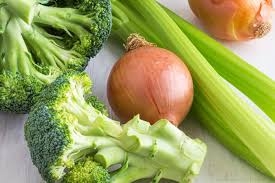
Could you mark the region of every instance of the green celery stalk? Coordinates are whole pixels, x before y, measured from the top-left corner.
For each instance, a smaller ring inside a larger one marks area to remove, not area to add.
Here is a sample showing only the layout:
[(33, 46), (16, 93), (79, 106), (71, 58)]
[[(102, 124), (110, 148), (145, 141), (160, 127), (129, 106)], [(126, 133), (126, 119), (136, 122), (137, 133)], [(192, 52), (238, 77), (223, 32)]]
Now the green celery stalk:
[[(208, 62), (206, 58), (202, 55), (178, 26), (161, 7), (155, 0), (112, 0), (113, 10), (113, 36), (123, 43), (130, 33), (139, 33), (148, 40), (157, 44), (161, 47), (171, 50), (184, 60), (186, 64), (189, 68), (193, 77), (195, 88), (195, 95), (193, 109), (195, 115), (207, 128), (214, 135), (226, 146), (240, 157), (265, 174), (275, 178), (275, 160), (274, 156), (275, 148), (275, 123), (255, 113), (251, 106), (244, 101), (215, 70)], [(198, 34), (196, 31), (194, 34)]]
[(250, 65), (241, 58), (225, 47), (215, 40), (186, 21), (170, 10), (162, 6), (170, 17), (176, 22), (179, 27), (188, 37), (197, 48), (204, 56), (216, 71), (229, 82), (241, 91), (255, 103), (259, 107), (275, 122), (275, 81), (270, 78), (258, 70), (254, 67)]

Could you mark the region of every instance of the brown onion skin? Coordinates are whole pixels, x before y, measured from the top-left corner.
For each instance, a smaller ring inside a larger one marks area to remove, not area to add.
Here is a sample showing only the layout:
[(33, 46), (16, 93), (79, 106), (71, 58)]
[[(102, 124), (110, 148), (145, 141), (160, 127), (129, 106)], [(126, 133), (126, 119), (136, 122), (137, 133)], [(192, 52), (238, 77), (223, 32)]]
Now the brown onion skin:
[(192, 104), (194, 92), (192, 78), (190, 73), (183, 61), (170, 51), (160, 48), (148, 46), (144, 46), (128, 52), (118, 60), (118, 61), (114, 66), (109, 76), (107, 87), (107, 93), (109, 102), (115, 114), (125, 123), (139, 113), (141, 119), (148, 121), (152, 124), (161, 119), (166, 119), (177, 126), (181, 123), (188, 113)]
[(221, 39), (231, 41), (245, 41), (265, 36), (271, 29), (271, 21), (273, 9), (272, 0), (189, 0), (189, 4), (193, 12), (198, 18), (202, 23), (207, 30), (215, 37)]

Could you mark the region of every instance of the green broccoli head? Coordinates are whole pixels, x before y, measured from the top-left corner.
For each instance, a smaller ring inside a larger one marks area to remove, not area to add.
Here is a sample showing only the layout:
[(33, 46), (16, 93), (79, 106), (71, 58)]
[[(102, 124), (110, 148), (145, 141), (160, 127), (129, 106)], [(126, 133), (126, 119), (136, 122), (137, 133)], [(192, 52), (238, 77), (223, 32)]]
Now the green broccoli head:
[(110, 183), (110, 175), (107, 170), (98, 163), (93, 160), (93, 158), (89, 157), (85, 157), (85, 158), (77, 162), (73, 168), (65, 175), (62, 182), (65, 183)]
[(54, 33), (57, 29), (59, 35), (64, 39), (65, 44), (61, 46), (69, 47), (76, 52), (89, 57), (97, 54), (108, 37), (110, 33), (111, 27), (111, 9), (110, 0), (90, 0), (68, 1), (59, 1), (57, 0), (50, 3), (51, 7), (47, 6), (41, 5), (37, 7), (37, 16), (32, 17), (35, 24), (50, 29), (49, 32), (53, 31)]
[[(75, 179), (81, 180), (97, 180), (103, 178), (107, 183), (108, 177), (104, 172), (113, 165), (120, 165), (119, 169), (110, 173), (112, 183), (122, 183), (133, 182), (145, 178), (150, 178), (156, 182), (163, 178), (174, 180), (180, 182), (187, 182), (197, 175), (202, 164), (206, 151), (205, 145), (200, 140), (192, 140), (176, 127), (166, 120), (161, 120), (153, 125), (145, 121), (141, 120), (136, 116), (126, 124), (121, 126), (119, 122), (113, 120), (101, 113), (102, 105), (97, 99), (92, 102), (87, 102), (86, 98), (90, 101), (92, 83), (88, 76), (83, 73), (70, 72), (61, 76), (41, 93), (38, 100), (32, 109), (25, 125), (25, 136), (31, 155), (34, 164), (38, 169), (44, 179), (48, 182), (69, 182)], [(88, 170), (93, 166), (99, 167), (96, 169)], [(93, 160), (98, 164), (91, 163)], [(105, 171), (101, 172), (103, 166)]]
[[(49, 182), (53, 182), (60, 179), (65, 175), (66, 169), (72, 168), (73, 166), (81, 157), (91, 153), (91, 147), (92, 143), (90, 137), (86, 136), (87, 134), (92, 133), (94, 127), (88, 127), (91, 116), (98, 116), (103, 104), (98, 101), (93, 100), (93, 104), (100, 107), (99, 111), (86, 102), (85, 103), (84, 94), (89, 92), (92, 84), (86, 74), (82, 73), (76, 74), (70, 72), (63, 75), (45, 89), (41, 94), (38, 101), (34, 106), (34, 109), (30, 112), (28, 122), (25, 128), (25, 136), (30, 147), (30, 151), (34, 163), (38, 168), (42, 176)], [(89, 108), (89, 110), (85, 111), (80, 107)], [(80, 105), (76, 104), (80, 101)], [(77, 87), (79, 85), (82, 87)]]
[[(22, 86), (26, 86), (27, 82), (20, 83), (24, 80), (11, 81), (19, 86), (13, 86), (7, 89), (0, 87), (0, 91), (5, 92), (5, 98), (9, 98), (9, 101), (0, 101), (1, 106), (0, 108), (6, 111), (23, 113), (28, 112), (29, 108), (34, 102), (32, 98), (40, 92), (37, 88), (42, 88), (55, 80), (59, 75), (68, 70), (72, 70), (83, 71), (87, 65), (90, 57), (94, 57), (100, 50), (110, 34), (111, 26), (111, 6), (109, 0), (58, 1), (44, 0), (5, 0), (5, 4), (1, 7), (0, 12), (0, 74), (3, 78), (7, 77), (5, 73), (9, 73), (10, 79), (25, 78), (28, 80), (33, 80), (32, 86), (27, 87), (33, 90), (21, 90)], [(15, 92), (21, 95), (16, 95), (11, 92)], [(3, 81), (0, 86), (5, 86)]]
[(108, 116), (108, 111), (106, 107), (98, 98), (99, 97), (97, 97), (93, 95), (89, 95), (91, 96), (86, 96), (85, 98), (87, 103), (88, 103), (98, 110), (103, 114), (106, 116)]
[(29, 111), (33, 103), (33, 99), (43, 88), (45, 86), (34, 77), (30, 76), (23, 77), (22, 75), (18, 73), (13, 73), (7, 72), (0, 75), (0, 111), (7, 111), (5, 112), (13, 111), (19, 113), (23, 112), (24, 113)]

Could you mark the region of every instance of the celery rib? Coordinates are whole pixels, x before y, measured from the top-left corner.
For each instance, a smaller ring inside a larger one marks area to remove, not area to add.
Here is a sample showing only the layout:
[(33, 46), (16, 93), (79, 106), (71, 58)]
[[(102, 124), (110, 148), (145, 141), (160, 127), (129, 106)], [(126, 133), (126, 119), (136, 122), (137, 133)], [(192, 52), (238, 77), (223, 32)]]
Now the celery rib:
[(233, 85), (241, 91), (263, 110), (274, 122), (275, 120), (275, 81), (270, 78), (264, 74), (254, 67), (250, 65), (241, 58), (209, 36), (205, 33), (201, 31), (177, 15), (170, 10), (162, 6), (170, 17), (176, 22), (179, 27), (188, 37), (197, 48), (204, 56), (207, 60), (218, 73)]
[(204, 99), (206, 101), (205, 96), (197, 94), (202, 102), (199, 104), (195, 101), (193, 104), (193, 106), (196, 110), (191, 111), (192, 115), (196, 117), (209, 132), (215, 137), (227, 148), (232, 152), (238, 155), (241, 159), (245, 159), (250, 164), (261, 172), (271, 177), (272, 177), (272, 175), (265, 167), (262, 163), (248, 148), (229, 127), (225, 124), (224, 124), (222, 120), (223, 120), (220, 116), (220, 114), (216, 114), (212, 112), (210, 108), (208, 108), (207, 103), (203, 103)]
[[(130, 33), (136, 32), (139, 33), (150, 41), (155, 43), (164, 48), (171, 50), (184, 60), (191, 72), (195, 85), (195, 94), (193, 111), (196, 116), (207, 128), (214, 135), (230, 149), (253, 166), (265, 174), (275, 178), (275, 161), (274, 157), (275, 147), (275, 123), (255, 113), (251, 106), (244, 101), (226, 82), (221, 75), (236, 84), (237, 86), (242, 84), (232, 80), (240, 79), (233, 75), (225, 75), (226, 72), (230, 73), (230, 63), (227, 65), (219, 65), (218, 59), (214, 60), (211, 67), (209, 63), (209, 58), (211, 61), (211, 53), (203, 55), (193, 44), (184, 33), (155, 0), (112, 0), (113, 5), (124, 12), (128, 19), (127, 21), (122, 20), (114, 22), (119, 24), (114, 26), (113, 33), (120, 41), (124, 41)], [(271, 89), (274, 83), (264, 79), (265, 75), (259, 76), (259, 82), (266, 82), (266, 88), (260, 89), (265, 95), (267, 87)], [(245, 70), (246, 65), (242, 62), (238, 69), (245, 71), (241, 74), (246, 74), (254, 70)], [(251, 90), (239, 87), (252, 97), (257, 97)], [(246, 78), (243, 79), (249, 81), (246, 87), (253, 87), (253, 82)], [(268, 101), (264, 102), (260, 99), (258, 103), (262, 103), (266, 105)], [(215, 46), (214, 42), (209, 44), (211, 47)], [(274, 96), (269, 93), (269, 96), (272, 100)], [(252, 77), (248, 74), (246, 77)], [(235, 64), (238, 65), (237, 59)], [(205, 49), (204, 45), (201, 49)]]

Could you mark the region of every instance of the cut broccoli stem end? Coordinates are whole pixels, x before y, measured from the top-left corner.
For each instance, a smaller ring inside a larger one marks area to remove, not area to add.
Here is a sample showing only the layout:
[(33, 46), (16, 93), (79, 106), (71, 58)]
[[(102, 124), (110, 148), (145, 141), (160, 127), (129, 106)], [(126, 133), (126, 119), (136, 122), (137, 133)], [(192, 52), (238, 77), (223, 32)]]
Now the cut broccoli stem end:
[[(155, 171), (162, 170), (162, 176), (160, 177), (177, 181), (187, 179), (191, 179), (199, 173), (202, 164), (206, 153), (206, 145), (198, 140), (192, 140), (181, 131), (166, 120), (161, 120), (151, 126), (146, 122), (139, 119), (133, 119), (133, 121), (128, 122), (127, 127), (124, 127), (125, 132), (121, 135), (120, 140), (129, 154), (129, 165), (136, 166), (134, 162), (141, 162), (141, 163), (149, 166), (142, 166), (142, 167), (150, 169), (151, 165), (155, 163)], [(173, 156), (177, 153), (177, 157)], [(147, 123), (149, 126), (145, 127)], [(179, 147), (181, 148), (174, 148)]]

